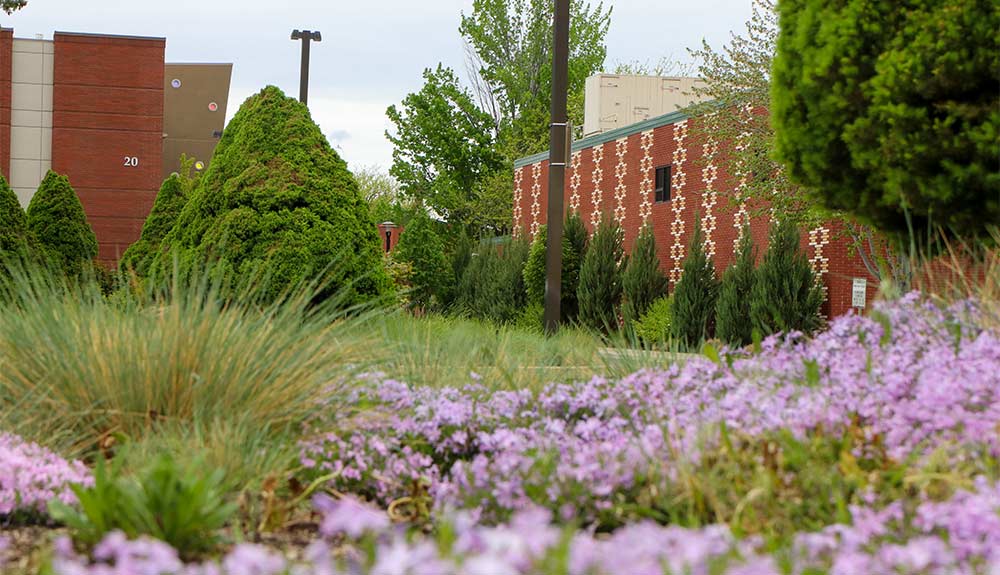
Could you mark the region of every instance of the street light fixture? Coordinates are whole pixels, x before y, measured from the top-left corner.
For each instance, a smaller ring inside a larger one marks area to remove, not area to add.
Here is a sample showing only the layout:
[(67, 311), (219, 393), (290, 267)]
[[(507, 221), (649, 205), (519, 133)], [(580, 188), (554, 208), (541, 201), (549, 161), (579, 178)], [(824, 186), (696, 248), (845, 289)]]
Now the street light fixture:
[(555, 0), (553, 46), (552, 83), (550, 117), (549, 183), (547, 206), (546, 271), (546, 283), (544, 305), (544, 321), (546, 333), (552, 335), (558, 331), (560, 320), (562, 249), (565, 170), (570, 150), (570, 129), (567, 111), (568, 61), (569, 41), (570, 0)]
[(310, 41), (316, 41), (318, 42), (322, 40), (321, 33), (317, 31), (304, 30), (302, 31), (295, 29), (291, 34), (291, 40), (301, 40), (302, 44), (301, 59), (300, 84), (300, 93), (299, 98), (301, 103), (307, 104), (307, 99), (309, 72)]

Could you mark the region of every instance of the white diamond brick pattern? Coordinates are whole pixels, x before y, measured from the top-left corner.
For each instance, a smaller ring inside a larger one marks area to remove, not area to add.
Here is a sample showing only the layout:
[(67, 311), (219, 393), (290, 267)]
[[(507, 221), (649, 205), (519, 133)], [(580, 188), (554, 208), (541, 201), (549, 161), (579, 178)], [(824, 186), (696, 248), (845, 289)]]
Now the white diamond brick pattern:
[(674, 265), (670, 271), (670, 280), (674, 285), (680, 280), (685, 252), (683, 240), (685, 199), (683, 192), (686, 184), (686, 174), (684, 169), (687, 158), (687, 151), (685, 144), (687, 133), (687, 119), (674, 125), (674, 139), (676, 147), (672, 159), (671, 206), (673, 214), (673, 220), (671, 224), (671, 235), (675, 238), (669, 254)]
[(572, 154), (570, 168), (570, 188), (571, 192), (569, 204), (571, 211), (578, 212), (580, 207), (581, 200), (580, 191), (581, 179), (580, 170), (582, 159), (582, 151), (577, 151)]
[(710, 138), (703, 146), (703, 154), (705, 162), (702, 172), (702, 178), (704, 186), (702, 209), (703, 214), (702, 223), (704, 234), (704, 249), (709, 258), (714, 257), (716, 250), (716, 244), (714, 236), (717, 226), (717, 220), (714, 209), (718, 201), (718, 192), (714, 189), (714, 184), (718, 177), (718, 168), (715, 162), (715, 158), (718, 150), (718, 144), (714, 139)]
[(813, 251), (813, 256), (808, 260), (813, 271), (816, 282), (821, 288), (823, 295), (823, 302), (827, 301), (828, 295), (827, 287), (824, 278), (829, 273), (829, 256), (825, 255), (824, 250), (826, 246), (830, 244), (830, 239), (831, 233), (829, 227), (821, 226), (813, 229), (809, 233), (809, 245)]
[(514, 223), (512, 234), (515, 237), (519, 237), (522, 232), (522, 220), (523, 212), (521, 203), (523, 196), (523, 183), (524, 167), (515, 169), (514, 177), (513, 217)]
[(640, 162), (640, 173), (642, 178), (640, 184), (640, 194), (642, 199), (639, 208), (639, 214), (643, 225), (647, 224), (651, 215), (654, 189), (653, 175), (653, 161), (651, 152), (654, 140), (654, 133), (652, 129), (641, 133), (640, 146), (642, 152), (642, 156)]
[(616, 141), (616, 153), (617, 161), (615, 171), (616, 180), (615, 193), (615, 202), (614, 217), (619, 226), (623, 226), (626, 215), (626, 200), (627, 190), (625, 182), (625, 178), (627, 174), (627, 164), (626, 159), (628, 139), (622, 138)]
[(531, 191), (532, 202), (531, 209), (530, 239), (533, 241), (538, 232), (539, 228), (540, 203), (541, 187), (540, 179), (541, 173), (541, 163), (537, 163), (532, 166), (532, 175), (533, 181)]
[(592, 198), (592, 205), (591, 224), (595, 228), (599, 225), (602, 216), (601, 212), (602, 192), (601, 185), (603, 178), (603, 171), (601, 164), (603, 157), (603, 144), (592, 147), (592, 154), (595, 167), (592, 174), (593, 189)]

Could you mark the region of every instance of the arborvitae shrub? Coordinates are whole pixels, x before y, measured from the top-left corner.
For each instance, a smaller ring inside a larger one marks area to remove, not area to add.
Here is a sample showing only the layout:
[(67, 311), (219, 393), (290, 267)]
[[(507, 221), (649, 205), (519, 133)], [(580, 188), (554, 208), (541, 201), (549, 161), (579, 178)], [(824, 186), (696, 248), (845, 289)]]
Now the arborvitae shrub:
[(622, 275), (623, 298), (622, 305), (622, 313), (624, 324), (627, 330), (631, 330), (633, 325), (647, 310), (655, 300), (667, 294), (668, 280), (661, 270), (655, 239), (651, 226), (647, 225), (641, 229)]
[(617, 328), (617, 311), (622, 292), (621, 269), (620, 263), (623, 258), (622, 230), (615, 222), (606, 218), (597, 228), (589, 243), (581, 268), (578, 290), (579, 317), (582, 324), (598, 330), (611, 331)]
[(645, 345), (649, 347), (664, 347), (670, 340), (673, 299), (672, 295), (656, 299), (634, 324), (633, 328), (635, 336)]
[(9, 186), (5, 178), (0, 174), (0, 257), (23, 252), (27, 246), (28, 231), (25, 214), (15, 193)]
[(69, 276), (78, 276), (91, 265), (98, 252), (98, 245), (95, 234), (88, 222), (81, 203), (67, 177), (59, 175), (50, 170), (42, 181), (39, 188), (30, 201), (26, 216), (27, 227), (43, 256)]
[(211, 162), (154, 259), (150, 273), (169, 269), (175, 256), (183, 267), (212, 261), (213, 269), (240, 279), (258, 272), (268, 279), (262, 297), (276, 297), (291, 286), (322, 277), (326, 289), (324, 295), (338, 293), (345, 305), (360, 303), (385, 295), (391, 288), (376, 227), (369, 214), (368, 207), (344, 161), (337, 155), (312, 119), (306, 106), (272, 86), (247, 99), (226, 127)]
[(413, 306), (425, 310), (429, 310), (440, 305), (443, 291), (447, 288), (448, 275), (450, 271), (448, 262), (445, 256), (443, 243), (434, 228), (435, 224), (425, 212), (419, 212), (409, 223), (401, 235), (393, 255), (394, 259), (409, 263), (412, 270), (409, 277), (410, 285), (409, 299)]
[(569, 244), (569, 255), (565, 250), (564, 244), (563, 268), (562, 315), (564, 320), (570, 322), (577, 321), (579, 314), (578, 289), (579, 285), (580, 271), (586, 253), (588, 242), (588, 233), (579, 212), (573, 211), (567, 215), (564, 226), (564, 236)]
[(799, 331), (809, 333), (821, 326), (820, 312), (823, 296), (805, 254), (800, 249), (800, 239), (798, 227), (791, 220), (785, 220), (772, 227), (767, 250), (756, 273), (756, 279), (752, 292), (750, 313), (753, 326), (765, 336), (778, 332)]
[(449, 240), (447, 255), (449, 264), (448, 277), (448, 283), (443, 303), (449, 309), (455, 308), (461, 296), (461, 282), (466, 269), (472, 260), (475, 244), (469, 237), (463, 228)]
[(683, 275), (675, 287), (673, 294), (674, 302), (672, 308), (671, 333), (678, 344), (688, 349), (696, 348), (704, 339), (711, 337), (716, 302), (719, 286), (715, 274), (714, 265), (704, 251), (700, 220), (696, 219), (695, 228), (683, 266)]
[[(524, 270), (524, 280), (528, 304), (544, 306), (544, 301), (546, 282), (546, 258), (547, 226), (543, 225), (530, 245), (528, 256)], [(576, 254), (572, 247), (569, 237), (564, 233), (562, 239), (562, 258), (560, 304), (560, 317), (565, 320), (570, 318), (575, 308), (576, 298), (575, 290), (578, 283), (578, 273), (579, 265)]]
[(717, 304), (715, 329), (717, 338), (733, 346), (744, 346), (751, 343), (753, 328), (750, 318), (750, 304), (756, 276), (755, 266), (756, 250), (749, 227), (745, 226), (743, 230), (735, 261), (725, 271), (723, 275)]
[(164, 237), (170, 232), (176, 221), (189, 196), (184, 188), (182, 178), (177, 174), (172, 174), (163, 182), (155, 200), (153, 207), (143, 226), (140, 238), (125, 251), (119, 264), (120, 268), (123, 272), (133, 271), (140, 276), (146, 276), (150, 262)]
[(513, 323), (521, 315), (526, 303), (526, 295), (523, 278), (523, 271), (527, 256), (528, 248), (527, 243), (521, 240), (514, 240), (501, 243), (488, 240), (480, 243), (462, 278), (460, 306), (463, 312), (473, 317), (489, 320), (498, 323)]

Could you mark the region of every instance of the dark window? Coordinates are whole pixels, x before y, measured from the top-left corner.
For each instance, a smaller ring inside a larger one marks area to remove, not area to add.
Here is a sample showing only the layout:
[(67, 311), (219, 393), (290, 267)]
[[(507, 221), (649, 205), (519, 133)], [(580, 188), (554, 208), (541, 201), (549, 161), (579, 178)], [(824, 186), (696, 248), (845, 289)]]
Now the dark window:
[(655, 173), (655, 202), (659, 203), (670, 201), (671, 173), (671, 166), (667, 165), (656, 168)]

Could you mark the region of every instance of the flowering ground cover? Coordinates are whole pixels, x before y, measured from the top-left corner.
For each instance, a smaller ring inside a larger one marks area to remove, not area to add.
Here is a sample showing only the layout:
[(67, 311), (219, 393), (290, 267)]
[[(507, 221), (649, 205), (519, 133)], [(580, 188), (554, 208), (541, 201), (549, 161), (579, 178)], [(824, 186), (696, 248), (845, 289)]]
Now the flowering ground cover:
[[(466, 387), (415, 387), (382, 374), (363, 377), (347, 400), (349, 409), (310, 423), (300, 442), (301, 480), (325, 479), (328, 492), (353, 494), (336, 500), (321, 494), (313, 500), (319, 523), (316, 541), (298, 558), (288, 559), (265, 547), (241, 543), (219, 559), (184, 564), (178, 551), (153, 540), (128, 541), (114, 533), (87, 554), (64, 541), (56, 546), (52, 566), (55, 573), (291, 573), (464, 574), (545, 573), (561, 574), (988, 573), (1000, 571), (1000, 343), (996, 319), (972, 300), (942, 308), (914, 295), (879, 306), (867, 317), (841, 317), (812, 339), (796, 335), (767, 339), (755, 350), (706, 349), (704, 356), (662, 370), (644, 370), (624, 378), (549, 385), (537, 392), (499, 390), (473, 373)], [(0, 496), (36, 510), (44, 497), (22, 494), (24, 482), (0, 481)], [(63, 471), (52, 475), (48, 498), (59, 496), (58, 486), (80, 478)], [(83, 469), (49, 461), (53, 469)]]

